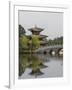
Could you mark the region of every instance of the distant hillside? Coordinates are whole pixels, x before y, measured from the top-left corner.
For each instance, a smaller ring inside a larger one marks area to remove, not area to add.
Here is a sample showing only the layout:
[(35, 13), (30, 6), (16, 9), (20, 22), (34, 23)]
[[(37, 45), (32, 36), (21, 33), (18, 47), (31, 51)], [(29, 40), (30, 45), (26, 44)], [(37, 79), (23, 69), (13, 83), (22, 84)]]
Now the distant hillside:
[(63, 43), (63, 36), (59, 37), (58, 37), (52, 40), (50, 38), (48, 41), (48, 45), (62, 45)]

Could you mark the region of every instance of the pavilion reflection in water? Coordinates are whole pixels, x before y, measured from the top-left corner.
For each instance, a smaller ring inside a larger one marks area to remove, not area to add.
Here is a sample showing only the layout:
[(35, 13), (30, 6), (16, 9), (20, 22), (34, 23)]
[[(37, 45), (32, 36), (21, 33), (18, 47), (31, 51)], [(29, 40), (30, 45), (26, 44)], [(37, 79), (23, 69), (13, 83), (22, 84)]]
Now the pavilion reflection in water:
[[(40, 75), (43, 75), (45, 73), (40, 70), (48, 67), (48, 66), (44, 64), (45, 60), (44, 62), (43, 58), (41, 58), (37, 55), (33, 54), (35, 55), (31, 54), (22, 54), (24, 55), (21, 54), (19, 58), (19, 76), (23, 76), (21, 75), (25, 73), (23, 72), (25, 72), (27, 68), (31, 69), (31, 72), (29, 72), (29, 75), (32, 75), (36, 77)], [(46, 59), (46, 61), (47, 61), (47, 60)], [(49, 60), (48, 59), (48, 61), (49, 61)]]

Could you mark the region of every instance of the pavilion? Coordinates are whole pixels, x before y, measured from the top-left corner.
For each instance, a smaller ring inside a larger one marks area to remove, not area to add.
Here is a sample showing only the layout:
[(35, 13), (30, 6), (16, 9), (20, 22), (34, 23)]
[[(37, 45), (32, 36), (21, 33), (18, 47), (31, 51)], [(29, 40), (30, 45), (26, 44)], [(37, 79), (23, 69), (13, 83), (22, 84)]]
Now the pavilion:
[(29, 36), (27, 37), (31, 39), (32, 35), (33, 35), (37, 35), (39, 38), (40, 42), (40, 46), (46, 46), (47, 45), (47, 41), (46, 37), (48, 37), (48, 36), (40, 34), (44, 29), (42, 28), (40, 28), (35, 25), (33, 28), (27, 29), (33, 34), (31, 35), (27, 35)]

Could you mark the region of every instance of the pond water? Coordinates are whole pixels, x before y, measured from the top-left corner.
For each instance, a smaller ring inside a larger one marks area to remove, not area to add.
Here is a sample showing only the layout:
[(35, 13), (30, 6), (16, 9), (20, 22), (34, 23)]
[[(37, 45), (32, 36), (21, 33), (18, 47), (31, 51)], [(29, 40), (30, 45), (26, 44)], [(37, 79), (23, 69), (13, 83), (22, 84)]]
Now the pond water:
[(63, 57), (61, 56), (52, 56), (45, 54), (47, 55), (41, 54), (20, 54), (19, 59), (19, 79), (23, 79), (38, 78), (43, 78), (58, 77), (62, 77), (63, 75)]

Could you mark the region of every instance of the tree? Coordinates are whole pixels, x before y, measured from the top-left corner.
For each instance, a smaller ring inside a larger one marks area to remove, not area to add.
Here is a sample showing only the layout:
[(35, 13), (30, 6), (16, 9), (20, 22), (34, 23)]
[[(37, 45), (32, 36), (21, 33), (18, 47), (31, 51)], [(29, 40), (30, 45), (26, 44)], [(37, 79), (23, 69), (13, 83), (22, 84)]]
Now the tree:
[(63, 43), (63, 37), (62, 36), (60, 37), (54, 38), (53, 40), (49, 39), (48, 41), (48, 45), (62, 45)]
[(32, 51), (34, 50), (40, 46), (40, 44), (39, 37), (36, 35), (32, 35), (30, 40), (29, 41), (28, 45), (29, 47), (30, 53), (34, 52)]
[(19, 26), (19, 36), (25, 35), (25, 33), (26, 33), (24, 28), (20, 25)]
[(38, 48), (40, 45), (39, 37), (36, 35), (32, 35), (32, 48)]
[(21, 36), (19, 39), (19, 43), (21, 48), (28, 48), (28, 43), (29, 41), (27, 37), (25, 36)]

